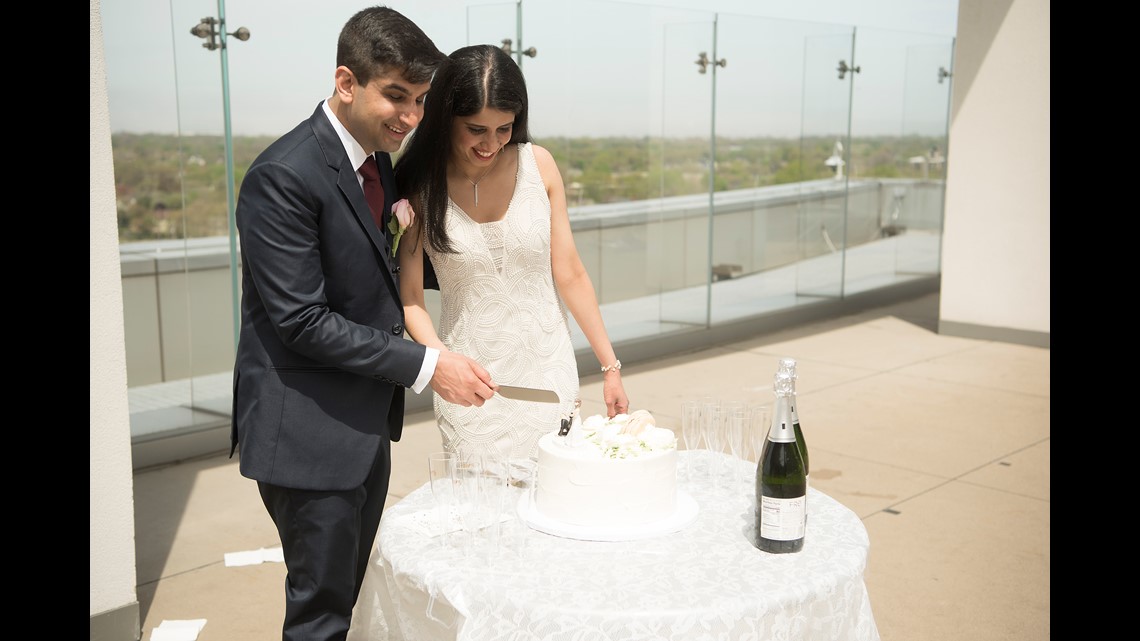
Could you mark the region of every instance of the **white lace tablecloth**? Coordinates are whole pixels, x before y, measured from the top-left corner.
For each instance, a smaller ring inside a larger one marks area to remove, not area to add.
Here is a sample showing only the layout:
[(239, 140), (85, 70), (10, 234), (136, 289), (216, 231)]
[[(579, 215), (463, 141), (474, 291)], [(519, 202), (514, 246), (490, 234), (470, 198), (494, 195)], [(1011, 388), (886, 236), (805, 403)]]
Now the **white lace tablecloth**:
[[(429, 488), (424, 485), (390, 508), (382, 520), (373, 556), (354, 615), (348, 641), (664, 641), (758, 640), (879, 641), (863, 576), (869, 544), (865, 527), (853, 512), (822, 492), (809, 489), (809, 515), (803, 551), (777, 555), (762, 552), (753, 546), (754, 463), (724, 460), (745, 480), (732, 488), (702, 480), (690, 483), (682, 472), (680, 487), (700, 505), (696, 520), (679, 532), (636, 541), (602, 542), (574, 540), (528, 530), (525, 549), (466, 559), (456, 548), (443, 549), (438, 539), (426, 537), (413, 521), (433, 504)], [(707, 451), (681, 452), (682, 471), (693, 457), (706, 462), (718, 456)]]

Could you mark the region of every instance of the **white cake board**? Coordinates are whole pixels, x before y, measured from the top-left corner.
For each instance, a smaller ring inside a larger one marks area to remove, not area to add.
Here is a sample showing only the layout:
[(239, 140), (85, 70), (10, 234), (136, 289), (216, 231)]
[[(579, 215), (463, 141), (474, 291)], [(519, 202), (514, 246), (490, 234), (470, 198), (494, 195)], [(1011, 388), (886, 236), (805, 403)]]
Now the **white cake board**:
[(552, 519), (544, 515), (529, 503), (529, 496), (525, 495), (520, 499), (518, 506), (519, 515), (527, 525), (536, 530), (560, 537), (580, 540), (613, 542), (645, 539), (672, 533), (683, 529), (694, 521), (699, 511), (697, 502), (689, 495), (678, 491), (676, 511), (670, 516), (659, 521), (642, 525), (613, 527), (575, 525)]

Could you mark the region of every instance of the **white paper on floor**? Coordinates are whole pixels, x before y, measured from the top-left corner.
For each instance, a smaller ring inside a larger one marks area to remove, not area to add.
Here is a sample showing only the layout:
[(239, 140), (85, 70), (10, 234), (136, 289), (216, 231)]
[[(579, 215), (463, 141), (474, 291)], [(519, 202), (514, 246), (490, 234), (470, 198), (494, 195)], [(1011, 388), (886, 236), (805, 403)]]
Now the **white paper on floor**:
[(274, 548), (260, 548), (255, 550), (227, 553), (224, 556), (226, 567), (232, 567), (259, 564), (265, 562), (283, 562), (283, 548), (279, 546)]
[(196, 641), (200, 632), (206, 623), (206, 619), (194, 619), (192, 620), (164, 620), (153, 630), (149, 641)]

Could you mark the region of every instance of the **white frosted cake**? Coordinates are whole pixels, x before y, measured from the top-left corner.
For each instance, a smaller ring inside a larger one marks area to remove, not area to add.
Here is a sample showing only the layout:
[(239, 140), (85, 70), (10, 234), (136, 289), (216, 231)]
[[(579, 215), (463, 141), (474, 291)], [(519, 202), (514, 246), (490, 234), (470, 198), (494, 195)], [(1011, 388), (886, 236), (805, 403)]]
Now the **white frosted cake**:
[(569, 433), (561, 437), (556, 431), (545, 435), (538, 440), (537, 479), (534, 501), (536, 510), (548, 518), (577, 526), (597, 526), (609, 528), (649, 524), (668, 518), (677, 510), (677, 440), (672, 430), (657, 427), (651, 414), (644, 409), (628, 414), (620, 414), (611, 419), (598, 415), (581, 420), (575, 415)]

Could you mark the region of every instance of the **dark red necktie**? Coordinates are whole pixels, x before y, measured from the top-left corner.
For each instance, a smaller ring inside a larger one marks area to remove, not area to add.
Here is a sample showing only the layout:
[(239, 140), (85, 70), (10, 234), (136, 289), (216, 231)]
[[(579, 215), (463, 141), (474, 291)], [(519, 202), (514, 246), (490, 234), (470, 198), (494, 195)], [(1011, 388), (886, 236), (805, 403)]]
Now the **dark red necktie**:
[(363, 180), (363, 191), (371, 211), (373, 219), (382, 232), (386, 234), (383, 208), (384, 202), (384, 193), (376, 161), (374, 156), (370, 154), (359, 170)]

